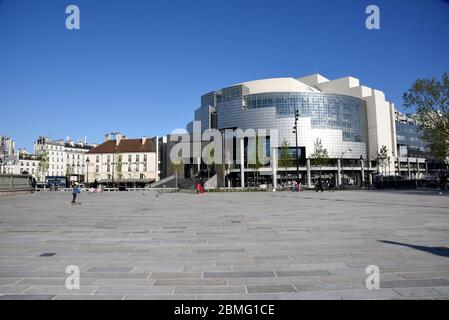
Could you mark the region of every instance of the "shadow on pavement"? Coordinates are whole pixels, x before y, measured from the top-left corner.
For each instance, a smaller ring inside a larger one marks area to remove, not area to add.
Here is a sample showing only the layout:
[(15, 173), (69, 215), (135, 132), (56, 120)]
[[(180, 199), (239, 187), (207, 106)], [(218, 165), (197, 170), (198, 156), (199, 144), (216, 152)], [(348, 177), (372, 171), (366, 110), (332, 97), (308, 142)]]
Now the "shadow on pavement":
[(445, 247), (432, 247), (416, 245), (409, 244), (391, 241), (383, 240), (379, 240), (379, 242), (407, 247), (426, 252), (433, 254), (438, 256), (447, 257), (449, 258), (449, 248)]

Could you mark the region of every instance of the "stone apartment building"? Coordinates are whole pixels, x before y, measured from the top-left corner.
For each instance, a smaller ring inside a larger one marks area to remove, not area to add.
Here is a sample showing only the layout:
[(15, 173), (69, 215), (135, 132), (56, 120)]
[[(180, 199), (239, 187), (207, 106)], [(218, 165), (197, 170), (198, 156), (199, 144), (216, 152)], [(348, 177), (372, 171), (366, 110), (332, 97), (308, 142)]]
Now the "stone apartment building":
[(89, 144), (85, 141), (76, 143), (70, 139), (64, 140), (54, 140), (44, 137), (39, 137), (34, 145), (35, 154), (41, 156), (46, 156), (48, 160), (48, 169), (44, 174), (45, 177), (51, 176), (55, 177), (70, 176), (70, 180), (85, 181), (87, 172), (86, 159), (85, 154), (97, 145)]
[(136, 139), (129, 139), (124, 135), (115, 133), (115, 137), (107, 133), (104, 143), (97, 146), (86, 153), (86, 158), (88, 169), (86, 180), (89, 184), (96, 180), (102, 184), (144, 185), (158, 180), (158, 139), (144, 137)]

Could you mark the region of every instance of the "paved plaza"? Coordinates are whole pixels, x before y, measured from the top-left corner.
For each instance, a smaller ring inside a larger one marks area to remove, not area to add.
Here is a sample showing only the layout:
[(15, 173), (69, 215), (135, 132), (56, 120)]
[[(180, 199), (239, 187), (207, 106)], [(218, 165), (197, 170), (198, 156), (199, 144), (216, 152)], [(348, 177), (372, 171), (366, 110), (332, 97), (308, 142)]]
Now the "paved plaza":
[[(199, 195), (188, 193), (121, 192), (97, 194), (81, 194), (82, 205), (70, 205), (71, 193), (53, 192), (0, 198), (0, 299), (408, 299), (412, 298), (449, 299), (449, 196), (433, 191), (415, 192), (343, 191), (319, 193), (312, 192), (210, 193)], [(365, 270), (370, 264), (380, 267), (380, 290), (367, 290)], [(66, 289), (66, 268), (69, 264), (80, 267), (80, 289)]]

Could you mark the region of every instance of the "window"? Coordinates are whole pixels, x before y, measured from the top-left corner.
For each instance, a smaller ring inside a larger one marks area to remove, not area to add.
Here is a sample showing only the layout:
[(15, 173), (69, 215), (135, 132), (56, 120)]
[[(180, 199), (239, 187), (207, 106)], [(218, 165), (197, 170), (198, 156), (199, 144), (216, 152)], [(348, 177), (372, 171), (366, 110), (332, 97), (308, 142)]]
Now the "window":
[(111, 161), (111, 157), (109, 154), (107, 157), (107, 162), (110, 162)]
[(147, 160), (147, 155), (145, 153), (144, 158), (144, 162), (148, 161)]
[(98, 164), (99, 160), (99, 155), (97, 155), (96, 157), (96, 161)]
[(100, 172), (99, 171), (99, 165), (96, 165), (96, 173)]
[(132, 161), (132, 155), (128, 155), (128, 162), (131, 163)]
[(136, 162), (139, 162), (139, 155), (136, 155)]

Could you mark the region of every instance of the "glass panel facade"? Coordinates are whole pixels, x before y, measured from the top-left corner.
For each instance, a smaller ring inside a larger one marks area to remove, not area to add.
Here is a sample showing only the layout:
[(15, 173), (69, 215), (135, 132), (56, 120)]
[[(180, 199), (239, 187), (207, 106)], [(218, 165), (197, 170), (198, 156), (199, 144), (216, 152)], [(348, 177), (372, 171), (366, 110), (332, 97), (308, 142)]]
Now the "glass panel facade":
[(221, 90), (221, 95), (217, 96), (217, 102), (227, 102), (236, 100), (240, 99), (248, 94), (249, 94), (249, 89), (246, 87), (242, 85), (237, 85), (239, 86), (228, 87)]
[(343, 141), (360, 142), (365, 142), (367, 137), (367, 127), (366, 104), (362, 99), (338, 94), (303, 92), (299, 93), (267, 93), (250, 95), (246, 96), (246, 105), (248, 110), (263, 108), (275, 108), (277, 118), (288, 117), (294, 117), (295, 110), (299, 110), (299, 118), (311, 118), (312, 128), (325, 129), (335, 129), (342, 130), (343, 136)]
[(425, 142), (421, 140), (419, 132), (417, 127), (415, 124), (396, 122), (397, 143), (399, 147), (399, 156), (404, 157), (408, 156), (413, 157), (425, 157), (427, 149)]

